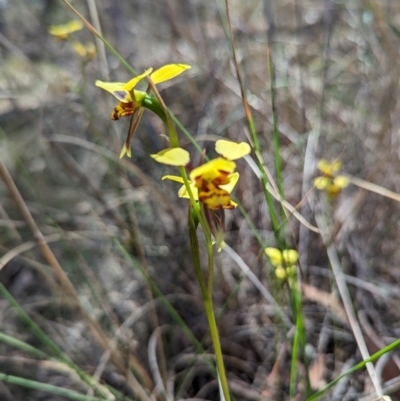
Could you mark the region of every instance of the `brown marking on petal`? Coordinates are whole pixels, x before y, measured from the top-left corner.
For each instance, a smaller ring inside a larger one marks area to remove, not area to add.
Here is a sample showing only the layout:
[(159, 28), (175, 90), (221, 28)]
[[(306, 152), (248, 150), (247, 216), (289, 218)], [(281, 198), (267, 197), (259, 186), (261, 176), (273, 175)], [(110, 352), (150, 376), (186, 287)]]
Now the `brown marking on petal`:
[(114, 120), (114, 121), (119, 119), (120, 117), (120, 113), (117, 109), (116, 107), (111, 114), (111, 119)]
[(117, 120), (121, 117), (127, 116), (131, 116), (132, 115), (134, 111), (133, 104), (132, 102), (128, 103), (124, 103), (120, 102), (114, 109), (112, 113), (111, 114), (111, 119), (113, 120)]
[(198, 177), (194, 177), (195, 186), (198, 188), (201, 188), (203, 184), (204, 181), (201, 176), (196, 176)]
[(133, 111), (122, 111), (115, 108), (112, 113), (111, 115), (111, 119), (113, 120), (117, 120), (121, 117), (131, 116), (133, 113)]
[(199, 200), (207, 205), (211, 209), (215, 210), (230, 204), (230, 194), (225, 190), (216, 186), (211, 183), (206, 183), (209, 185), (204, 185), (200, 188), (198, 192)]
[(216, 185), (224, 185), (229, 184), (230, 181), (229, 176), (230, 173), (223, 171), (219, 170), (220, 176), (213, 180), (213, 183)]
[(120, 102), (119, 105), (122, 109), (127, 110), (132, 110), (132, 112), (135, 108), (133, 104), (133, 102)]

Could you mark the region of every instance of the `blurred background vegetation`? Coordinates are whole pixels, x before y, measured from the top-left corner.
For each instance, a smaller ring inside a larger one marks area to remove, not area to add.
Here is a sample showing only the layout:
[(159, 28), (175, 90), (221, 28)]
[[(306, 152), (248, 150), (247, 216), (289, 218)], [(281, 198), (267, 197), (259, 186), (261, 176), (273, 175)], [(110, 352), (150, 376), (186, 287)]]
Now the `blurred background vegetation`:
[[(61, 0), (1, 0), (0, 5), (0, 157), (19, 190), (25, 204), (75, 291), (68, 287), (65, 277), (44, 258), (28, 225), (4, 181), (0, 181), (0, 306), (0, 372), (78, 392), (90, 400), (89, 387), (48, 343), (48, 339), (83, 372), (111, 388), (116, 399), (163, 399), (159, 377), (163, 377), (171, 399), (219, 399), (218, 382), (210, 365), (212, 347), (192, 263), (186, 222), (187, 202), (177, 197), (177, 185), (159, 179), (172, 170), (153, 161), (148, 155), (167, 147), (166, 132), (158, 117), (147, 111), (132, 143), (132, 158), (118, 159), (129, 125), (129, 118), (114, 122), (108, 118), (115, 102), (108, 94), (93, 85), (95, 80), (127, 82), (132, 74), (85, 29), (73, 35), (81, 43), (96, 42), (98, 56), (89, 62), (78, 55), (69, 42), (55, 40), (48, 32), (49, 27), (77, 18)], [(235, 48), (267, 167), (274, 172), (273, 121), (267, 51), (271, 51), (275, 74), (273, 83), (281, 148), (283, 185), (286, 199), (313, 225), (316, 212), (329, 215), (329, 224), (370, 354), (400, 337), (399, 207), (397, 201), (356, 186), (349, 186), (330, 205), (312, 187), (316, 159), (341, 159), (344, 172), (392, 191), (400, 193), (400, 117), (398, 100), (400, 71), (400, 5), (397, 0), (326, 1), (296, 0), (279, 1), (234, 0), (229, 1)], [(159, 85), (164, 101), (201, 146), (211, 152), (216, 138), (250, 141), (228, 37), (225, 4), (222, 0), (103, 1), (71, 2), (96, 27), (97, 14), (103, 35), (137, 72), (171, 63), (187, 63), (193, 67), (174, 81)], [(291, 333), (269, 302), (228, 253), (219, 253), (216, 260), (214, 298), (231, 391), (237, 400), (288, 400)], [(303, 227), (292, 217), (289, 232), (293, 246), (300, 251), (303, 291), (303, 308), (309, 366), (298, 366), (300, 376), (307, 368), (313, 390), (317, 390), (361, 359), (333, 283), (326, 249), (320, 235)], [(247, 220), (238, 209), (226, 212), (226, 240), (288, 315), (291, 307)], [(276, 246), (259, 178), (245, 162), (237, 162), (241, 177), (235, 192), (265, 245)], [(325, 399), (373, 400), (373, 390), (365, 370), (361, 370), (333, 389)], [(71, 397), (25, 386), (0, 380), (0, 400), (63, 400)], [(396, 400), (400, 363), (395, 353), (381, 363), (381, 383), (392, 383), (392, 400)], [(47, 336), (45, 341), (31, 328), (14, 303), (18, 303)], [(181, 132), (181, 144), (190, 150), (196, 163), (200, 157)], [(300, 385), (296, 400), (305, 399)], [(109, 343), (117, 331), (117, 345)], [(11, 343), (12, 338), (23, 341), (25, 345)], [(35, 354), (26, 344), (46, 354)], [(201, 352), (195, 339), (204, 346)]]

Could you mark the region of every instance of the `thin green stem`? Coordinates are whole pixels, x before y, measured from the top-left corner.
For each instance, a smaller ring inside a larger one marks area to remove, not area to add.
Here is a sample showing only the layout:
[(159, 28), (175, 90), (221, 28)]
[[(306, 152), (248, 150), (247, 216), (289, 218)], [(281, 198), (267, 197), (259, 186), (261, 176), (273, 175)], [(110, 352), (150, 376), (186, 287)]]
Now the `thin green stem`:
[(188, 220), (190, 240), (192, 254), (193, 262), (197, 279), (199, 283), (200, 288), (203, 298), (207, 293), (207, 289), (202, 270), (201, 265), (199, 247), (198, 239), (196, 231), (196, 226), (193, 219), (193, 215), (191, 213), (190, 206), (188, 212)]
[(290, 373), (290, 400), (294, 399), (296, 391), (297, 383), (298, 359), (300, 347), (301, 329), (301, 321), (300, 314), (297, 313), (296, 320), (295, 334), (294, 336), (292, 348), (292, 353)]
[(206, 239), (206, 244), (208, 259), (208, 267), (207, 286), (207, 290), (210, 297), (212, 297), (213, 289), (214, 266), (214, 250), (212, 242), (211, 236), (207, 238)]
[[(192, 253), (195, 270), (203, 298), (204, 303), (214, 349), (217, 366), (218, 375), (222, 388), (225, 401), (230, 401), (230, 396), (228, 383), (225, 370), (219, 336), (214, 312), (212, 299), (213, 279), (213, 250), (211, 232), (206, 232), (206, 242), (208, 257), (208, 275), (207, 286), (206, 286), (201, 268), (199, 245), (195, 226), (192, 215), (189, 210), (188, 219)], [(204, 216), (204, 206), (202, 205), (199, 215)]]
[(25, 352), (42, 359), (45, 359), (49, 357), (47, 354), (36, 348), (14, 337), (12, 337), (0, 332), (0, 342), (3, 342), (9, 345), (17, 348)]
[(336, 378), (332, 382), (328, 383), (325, 387), (320, 390), (307, 399), (306, 401), (315, 401), (319, 399), (323, 394), (336, 384), (343, 378), (355, 372), (360, 369), (365, 367), (368, 363), (373, 362), (378, 359), (383, 355), (387, 353), (392, 351), (400, 346), (400, 338), (382, 349), (354, 366), (347, 371)]
[(263, 165), (261, 148), (252, 113), (248, 103), (244, 85), (240, 71), (236, 53), (231, 25), (228, 0), (225, 0), (227, 32), (226, 33), (236, 71), (237, 79), (240, 87), (242, 102), (254, 148), (257, 158), (257, 164), (261, 173), (261, 179), (263, 192), (268, 206), (272, 227), (278, 244), (281, 249), (283, 248), (280, 234), (278, 214), (276, 210), (272, 196), (267, 189), (268, 178)]
[(5, 382), (18, 385), (35, 390), (48, 392), (74, 401), (100, 401), (105, 400), (102, 398), (94, 397), (78, 393), (78, 392), (68, 389), (48, 384), (27, 379), (21, 377), (13, 376), (2, 373), (0, 373), (0, 380)]
[(279, 193), (282, 199), (284, 198), (283, 186), (282, 169), (282, 165), (280, 153), (279, 131), (278, 128), (278, 115), (276, 105), (275, 80), (275, 71), (273, 62), (271, 54), (271, 42), (270, 31), (267, 27), (267, 62), (268, 68), (271, 104), (272, 109), (273, 129), (273, 143), (275, 159), (275, 166)]
[(210, 330), (211, 336), (213, 342), (215, 355), (219, 377), (221, 384), (225, 401), (230, 401), (230, 395), (228, 383), (224, 364), (222, 351), (220, 342), (219, 335), (214, 312), (212, 297), (207, 294), (204, 300), (205, 307)]

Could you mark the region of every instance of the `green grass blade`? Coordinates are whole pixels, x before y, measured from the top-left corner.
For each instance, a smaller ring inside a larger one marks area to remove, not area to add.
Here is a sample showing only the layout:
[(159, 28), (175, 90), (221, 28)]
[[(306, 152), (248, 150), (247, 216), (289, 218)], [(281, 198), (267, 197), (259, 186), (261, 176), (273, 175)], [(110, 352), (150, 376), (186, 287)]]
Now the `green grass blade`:
[(0, 380), (7, 383), (14, 384), (28, 388), (39, 391), (43, 391), (67, 398), (67, 399), (75, 401), (103, 401), (103, 398), (94, 397), (81, 394), (75, 391), (60, 387), (44, 383), (31, 380), (16, 376), (7, 375), (3, 373), (0, 373)]
[(395, 349), (400, 346), (400, 338), (372, 355), (368, 358), (362, 361), (354, 366), (346, 372), (339, 376), (335, 379), (329, 383), (323, 388), (311, 396), (305, 401), (315, 401), (341, 380), (342, 378), (355, 372), (365, 367), (368, 362), (373, 362), (379, 358), (383, 355)]
[(19, 349), (27, 353), (42, 359), (48, 358), (48, 355), (40, 350), (30, 345), (23, 341), (19, 340), (14, 337), (12, 337), (0, 332), (0, 342), (2, 342)]
[(99, 387), (98, 382), (78, 368), (61, 350), (31, 318), (23, 309), (5, 287), (0, 282), (0, 293), (9, 303), (15, 310), (19, 318), (29, 327), (32, 332), (53, 354), (59, 361), (64, 363), (76, 372), (82, 380), (107, 399), (108, 394), (103, 394), (104, 390)]

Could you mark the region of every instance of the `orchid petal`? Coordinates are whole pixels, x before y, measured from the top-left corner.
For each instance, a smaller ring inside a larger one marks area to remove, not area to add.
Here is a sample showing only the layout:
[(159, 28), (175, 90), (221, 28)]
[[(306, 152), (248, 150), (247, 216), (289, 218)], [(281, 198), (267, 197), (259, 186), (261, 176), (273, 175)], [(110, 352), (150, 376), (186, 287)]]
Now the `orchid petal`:
[(216, 152), (224, 157), (229, 160), (235, 160), (243, 157), (247, 155), (252, 151), (249, 144), (245, 142), (238, 143), (230, 141), (224, 140), (217, 140), (215, 146)]
[(174, 78), (175, 77), (179, 75), (186, 70), (191, 68), (191, 66), (184, 64), (168, 64), (158, 69), (150, 75), (150, 77), (154, 84), (156, 84), (161, 83)]
[(337, 176), (333, 181), (333, 185), (341, 189), (342, 189), (348, 186), (350, 182), (350, 181), (347, 177), (343, 176)]
[(124, 103), (128, 103), (133, 101), (132, 97), (129, 91), (125, 89), (125, 83), (117, 82), (103, 82), (99, 80), (96, 80), (95, 85), (105, 90), (113, 95), (119, 100)]
[[(184, 198), (190, 199), (190, 198), (189, 194), (185, 185), (181, 185), (183, 186), (179, 189), (178, 194), (179, 197)], [(191, 190), (192, 193), (195, 200), (199, 200), (198, 194), (198, 190), (194, 183), (193, 182), (189, 182)]]
[[(192, 170), (190, 174), (190, 179), (194, 182), (196, 178), (201, 177), (205, 180), (212, 181), (217, 178), (221, 176), (221, 172), (228, 174), (232, 173), (237, 165), (232, 161), (227, 160), (223, 158), (216, 158)], [(224, 183), (224, 185), (228, 183)]]
[(161, 151), (156, 154), (149, 155), (158, 162), (164, 164), (175, 166), (186, 166), (190, 160), (190, 156), (188, 152), (184, 149), (177, 147), (172, 148), (168, 148)]
[(224, 185), (220, 185), (220, 189), (221, 188), (225, 190), (230, 194), (236, 185), (239, 179), (239, 173), (237, 172), (234, 173), (229, 175), (228, 177), (230, 181), (229, 183)]
[(183, 184), (184, 182), (183, 178), (179, 176), (167, 175), (160, 178), (163, 180), (167, 179), (178, 182), (179, 183)]
[(131, 80), (124, 84), (124, 89), (128, 91), (131, 91), (138, 83), (140, 81), (151, 73), (153, 69), (152, 68), (148, 68), (144, 73), (133, 78)]
[(271, 247), (268, 247), (264, 249), (265, 254), (269, 257), (270, 260), (272, 265), (275, 267), (281, 266), (283, 262), (283, 258), (282, 253), (279, 249)]
[(122, 149), (119, 157), (120, 159), (124, 157), (125, 155), (125, 154), (129, 157), (131, 157), (131, 151), (130, 147), (128, 147), (126, 143), (125, 143)]
[(296, 250), (290, 249), (286, 249), (282, 251), (282, 258), (285, 266), (291, 266), (297, 263), (299, 256), (298, 252)]
[(318, 168), (321, 172), (322, 173), (327, 176), (331, 176), (340, 170), (342, 166), (342, 163), (338, 160), (332, 161), (334, 162), (329, 162), (325, 159), (321, 159), (320, 161), (319, 159), (317, 166)]
[(331, 179), (332, 178), (322, 176), (318, 176), (320, 177), (316, 177), (313, 181), (313, 184), (316, 188), (320, 190), (324, 190), (330, 185)]
[(284, 280), (286, 277), (286, 271), (282, 266), (278, 266), (275, 271), (275, 275), (276, 275), (278, 279)]

